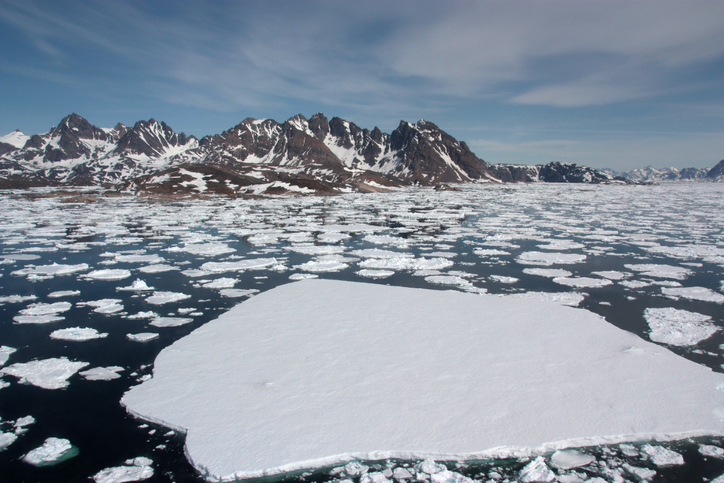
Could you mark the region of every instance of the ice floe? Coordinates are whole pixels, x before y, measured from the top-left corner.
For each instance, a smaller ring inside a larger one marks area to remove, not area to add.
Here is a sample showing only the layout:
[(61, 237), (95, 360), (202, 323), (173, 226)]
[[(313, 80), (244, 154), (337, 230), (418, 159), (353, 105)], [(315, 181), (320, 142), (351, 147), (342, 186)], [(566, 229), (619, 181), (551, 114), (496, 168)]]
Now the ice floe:
[(711, 336), (720, 329), (710, 321), (712, 317), (699, 313), (667, 307), (665, 308), (647, 308), (644, 313), (645, 319), (650, 328), (649, 338), (654, 341), (677, 346), (692, 346)]
[(367, 269), (363, 269), (356, 272), (355, 273), (361, 277), (377, 279), (387, 278), (395, 274), (395, 272), (391, 270), (381, 270)]
[(78, 455), (78, 449), (73, 446), (69, 440), (61, 438), (51, 437), (45, 440), (43, 445), (32, 450), (22, 458), (24, 462), (38, 467), (51, 466), (74, 457)]
[(531, 251), (521, 253), (517, 258), (517, 262), (524, 264), (538, 265), (547, 266), (559, 264), (574, 264), (581, 263), (586, 260), (586, 254), (577, 254), (553, 252), (545, 252)]
[(194, 318), (174, 317), (156, 317), (148, 324), (155, 327), (175, 327), (187, 324), (193, 322)]
[(11, 354), (15, 353), (17, 349), (7, 346), (2, 345), (4, 346), (0, 346), (0, 366), (4, 365), (8, 360)]
[(533, 275), (540, 276), (549, 278), (562, 277), (570, 277), (573, 275), (572, 272), (562, 269), (555, 269), (533, 268), (525, 268), (522, 272), (529, 275)]
[(12, 275), (35, 277), (49, 277), (67, 275), (88, 270), (89, 266), (88, 264), (84, 263), (73, 265), (69, 265), (53, 263), (51, 265), (35, 266), (26, 267), (13, 272)]
[(101, 270), (94, 270), (83, 275), (83, 277), (89, 280), (108, 281), (116, 281), (125, 279), (131, 276), (130, 270), (124, 269), (103, 269)]
[(641, 449), (642, 453), (646, 455), (653, 464), (659, 467), (677, 465), (684, 465), (684, 460), (682, 455), (674, 451), (661, 446), (656, 446), (649, 444), (645, 444)]
[(147, 480), (154, 475), (154, 471), (151, 465), (154, 462), (148, 458), (143, 457), (139, 457), (131, 460), (127, 460), (123, 466), (112, 467), (102, 470), (94, 475), (93, 479), (95, 483), (124, 483)]
[(581, 288), (598, 288), (613, 284), (611, 280), (603, 278), (577, 277), (556, 277), (552, 279), (552, 281), (559, 284), (572, 287)]
[[(431, 455), (447, 455), (449, 459), (517, 455), (525, 448), (541, 451), (649, 438), (721, 433), (724, 393), (714, 389), (724, 383), (723, 376), (618, 328), (590, 312), (519, 297), (479, 295), (315, 279), (282, 285), (248, 300), (161, 351), (154, 364), (154, 377), (128, 391), (121, 402), (134, 414), (187, 432), (186, 449), (192, 462), (214, 478), (254, 477), (330, 464), (348, 459), (421, 458)], [(553, 481), (545, 459), (536, 458), (519, 474), (519, 481)], [(676, 454), (645, 446), (641, 449), (655, 465), (678, 464)], [(560, 455), (562, 465), (587, 458), (570, 454), (567, 459)], [(561, 399), (561, 387), (577, 387)]]
[(84, 341), (108, 337), (108, 333), (100, 333), (94, 328), (88, 328), (75, 327), (69, 328), (55, 330), (50, 334), (50, 338), (71, 341)]
[(100, 300), (85, 302), (81, 302), (77, 303), (77, 307), (86, 306), (94, 307), (94, 312), (104, 314), (113, 314), (122, 311), (124, 307), (121, 299), (100, 299)]
[(37, 296), (33, 295), (24, 296), (16, 295), (11, 295), (7, 296), (0, 296), (0, 304), (9, 303), (21, 303), (37, 299)]
[(106, 381), (116, 379), (122, 377), (117, 373), (124, 371), (126, 368), (119, 366), (110, 366), (106, 367), (97, 367), (82, 371), (78, 373), (87, 380), (96, 381)]
[(155, 339), (159, 338), (159, 334), (150, 332), (141, 332), (143, 333), (127, 334), (126, 336), (129, 340), (137, 342), (148, 342)]
[(561, 450), (557, 451), (551, 455), (551, 463), (555, 468), (567, 470), (587, 465), (597, 460), (596, 458), (588, 454), (583, 453), (578, 450), (571, 449), (569, 450)]
[(639, 273), (640, 275), (658, 278), (666, 278), (678, 280), (684, 280), (692, 273), (690, 269), (683, 267), (674, 266), (663, 264), (625, 264), (624, 266), (629, 269)]
[(58, 291), (52, 292), (48, 294), (48, 298), (62, 298), (80, 295), (80, 290), (67, 290), (63, 291)]
[(723, 295), (705, 287), (662, 287), (661, 291), (665, 296), (676, 299), (677, 298), (682, 298), (707, 302), (724, 303), (724, 295)]
[(190, 298), (191, 298), (191, 295), (177, 292), (165, 291), (155, 291), (153, 294), (145, 299), (146, 302), (155, 305), (161, 305), (176, 302)]
[(123, 291), (131, 291), (136, 292), (153, 291), (155, 288), (147, 286), (146, 282), (140, 279), (136, 279), (130, 286), (124, 287), (116, 287), (116, 290)]
[(222, 289), (218, 292), (221, 296), (229, 298), (238, 298), (252, 295), (260, 291), (256, 289)]
[(71, 361), (64, 357), (30, 361), (26, 363), (17, 363), (0, 369), (0, 373), (7, 374), (19, 378), (21, 383), (28, 383), (46, 389), (61, 389), (68, 386), (68, 379), (81, 369), (89, 365), (87, 362)]

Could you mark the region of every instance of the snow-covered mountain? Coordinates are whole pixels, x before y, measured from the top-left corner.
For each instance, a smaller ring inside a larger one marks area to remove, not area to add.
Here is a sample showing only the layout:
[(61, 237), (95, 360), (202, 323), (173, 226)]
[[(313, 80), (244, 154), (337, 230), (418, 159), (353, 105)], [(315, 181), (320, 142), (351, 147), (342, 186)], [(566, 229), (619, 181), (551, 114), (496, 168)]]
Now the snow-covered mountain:
[(339, 118), (328, 119), (320, 113), (308, 118), (298, 114), (281, 124), (271, 119), (247, 119), (223, 133), (198, 139), (183, 133), (177, 134), (166, 124), (153, 119), (137, 122), (132, 128), (119, 123), (113, 128), (98, 128), (76, 114), (70, 114), (48, 133), (29, 136), (17, 131), (0, 138), (0, 188), (21, 188), (35, 186), (95, 185), (165, 194), (181, 192), (192, 193), (254, 194), (295, 192), (306, 193), (329, 193), (349, 191), (373, 191), (412, 184), (432, 186), (444, 183), (477, 182), (513, 182), (524, 181), (603, 183), (614, 182), (612, 177), (594, 169), (572, 164), (553, 163), (543, 166), (490, 165), (476, 156), (465, 143), (458, 141), (429, 121), (422, 120), (414, 124), (404, 121), (389, 135), (375, 128), (371, 131)]
[(673, 167), (663, 168), (655, 168), (651, 166), (647, 166), (643, 168), (638, 168), (624, 172), (615, 172), (611, 170), (602, 170), (609, 174), (622, 177), (629, 180), (642, 183), (657, 183), (673, 181), (701, 181), (706, 179), (709, 169), (705, 168), (683, 168), (681, 169)]

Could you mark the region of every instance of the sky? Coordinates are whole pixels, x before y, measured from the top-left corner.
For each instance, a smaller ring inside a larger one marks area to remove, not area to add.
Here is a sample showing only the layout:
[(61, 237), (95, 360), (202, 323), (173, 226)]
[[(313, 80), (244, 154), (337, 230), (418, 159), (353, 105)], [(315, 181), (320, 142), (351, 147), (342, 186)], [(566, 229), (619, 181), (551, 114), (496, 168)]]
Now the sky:
[(469, 146), (477, 156), (491, 163), (541, 164), (556, 160), (621, 171), (639, 167), (712, 167), (724, 156), (724, 1), (615, 0), (347, 1), (75, 1), (1, 0), (0, 5), (0, 135), (19, 129), (27, 134), (44, 133), (73, 111), (101, 128), (154, 118), (195, 137), (223, 132), (248, 117), (284, 120), (301, 113), (308, 118), (318, 112), (389, 133), (402, 121), (426, 119)]

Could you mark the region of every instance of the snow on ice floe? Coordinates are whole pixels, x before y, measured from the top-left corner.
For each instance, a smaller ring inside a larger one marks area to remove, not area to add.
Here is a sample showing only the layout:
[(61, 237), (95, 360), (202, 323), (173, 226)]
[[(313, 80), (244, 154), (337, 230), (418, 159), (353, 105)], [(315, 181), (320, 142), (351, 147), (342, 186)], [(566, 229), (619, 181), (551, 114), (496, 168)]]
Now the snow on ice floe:
[(724, 459), (724, 449), (716, 446), (711, 445), (699, 444), (699, 453), (706, 457), (712, 457), (720, 459)]
[(276, 258), (259, 258), (255, 259), (247, 259), (236, 261), (214, 262), (207, 262), (201, 265), (200, 269), (203, 275), (203, 272), (220, 273), (235, 271), (239, 272), (247, 270), (255, 270), (269, 268), (276, 265), (279, 263)]
[(519, 278), (507, 276), (495, 275), (490, 275), (488, 278), (493, 281), (500, 283), (509, 284), (514, 284), (518, 282), (519, 282)]
[(7, 296), (0, 296), (0, 304), (11, 303), (21, 303), (37, 299), (37, 296), (33, 295), (24, 296), (16, 295), (11, 295)]
[(80, 302), (75, 305), (80, 306), (78, 307), (87, 306), (94, 307), (94, 312), (108, 315), (116, 313), (122, 311), (124, 307), (121, 299), (100, 299), (100, 300), (85, 302)]
[(592, 456), (575, 449), (570, 449), (568, 450), (561, 450), (557, 451), (551, 455), (551, 464), (556, 468), (564, 470), (568, 470), (585, 466), (597, 460)]
[(0, 366), (4, 365), (6, 363), (9, 358), (11, 354), (15, 353), (17, 349), (16, 349), (12, 347), (6, 346), (2, 345), (4, 346), (0, 346)]
[(332, 255), (320, 256), (313, 260), (294, 266), (295, 269), (301, 270), (314, 273), (331, 272), (337, 272), (345, 269), (349, 267), (348, 261), (347, 257)]
[(87, 273), (83, 275), (83, 278), (90, 280), (107, 281), (116, 281), (125, 279), (131, 276), (130, 270), (124, 269), (103, 269), (99, 270), (95, 270)]
[(641, 449), (642, 453), (647, 456), (650, 461), (656, 466), (660, 467), (665, 466), (682, 465), (685, 463), (682, 455), (674, 451), (661, 446), (656, 446), (649, 444), (645, 444)]
[(146, 282), (140, 279), (136, 279), (130, 286), (124, 287), (117, 287), (116, 290), (121, 291), (132, 291), (136, 292), (153, 291), (154, 289), (153, 287), (149, 287)]
[(547, 465), (544, 458), (542, 456), (538, 456), (528, 464), (519, 472), (518, 481), (521, 483), (531, 483), (540, 482), (549, 483), (555, 480), (556, 476)]
[(657, 278), (667, 278), (677, 280), (685, 280), (692, 272), (689, 268), (674, 266), (663, 264), (625, 264), (624, 266), (629, 269), (639, 273), (640, 275)]
[(151, 274), (179, 270), (179, 268), (168, 264), (159, 263), (140, 267), (138, 269), (141, 273)]
[(257, 289), (222, 289), (218, 292), (221, 296), (229, 298), (237, 298), (254, 295), (260, 291)]
[(395, 274), (395, 272), (390, 270), (381, 270), (367, 269), (363, 269), (356, 272), (355, 273), (359, 276), (363, 277), (368, 278), (378, 279), (387, 278)]
[(585, 299), (585, 295), (577, 292), (523, 292), (525, 293), (512, 294), (508, 297), (515, 297), (539, 300), (540, 301), (548, 301), (567, 306), (576, 307)]
[(394, 258), (370, 258), (359, 262), (359, 266), (366, 269), (387, 270), (441, 270), (453, 266), (454, 262), (446, 258), (404, 257), (396, 257)]
[(150, 466), (154, 463), (151, 459), (143, 457), (139, 457), (129, 460), (127, 460), (123, 466), (112, 467), (102, 470), (93, 476), (94, 483), (123, 483), (147, 480), (154, 475), (154, 469)]
[[(187, 432), (186, 449), (192, 462), (213, 478), (254, 477), (331, 464), (353, 458), (369, 459), (442, 457), (475, 459), (531, 451), (543, 452), (596, 444), (699, 434), (720, 434), (724, 429), (724, 392), (715, 389), (724, 383), (724, 376), (613, 326), (591, 312), (518, 296), (482, 295), (316, 279), (310, 279), (279, 286), (244, 302), (161, 351), (154, 364), (154, 377), (130, 389), (121, 401), (131, 413)], [(580, 463), (586, 456), (560, 456), (561, 466)], [(545, 474), (549, 475), (539, 463), (521, 475)], [(670, 454), (656, 459), (673, 460)]]
[(667, 307), (665, 308), (647, 308), (644, 312), (644, 317), (650, 328), (650, 339), (657, 342), (678, 346), (692, 346), (711, 336), (719, 330), (717, 326), (711, 322), (711, 317), (699, 313)]
[(562, 277), (570, 277), (573, 275), (572, 272), (562, 269), (555, 269), (533, 268), (526, 268), (522, 271), (526, 274), (540, 276), (549, 278)]
[(4, 450), (17, 440), (17, 435), (13, 433), (0, 431), (0, 452)]
[(93, 328), (88, 328), (75, 327), (69, 328), (55, 330), (50, 334), (50, 338), (71, 341), (84, 341), (108, 337), (108, 333), (101, 333)]
[(52, 292), (48, 294), (48, 298), (63, 298), (80, 295), (81, 292), (78, 290), (65, 290), (63, 291), (58, 291)]
[(545, 250), (568, 250), (585, 248), (585, 245), (571, 240), (557, 239), (547, 240), (546, 239), (547, 243), (543, 244), (537, 245), (538, 248)]
[(553, 252), (545, 252), (531, 251), (521, 253), (517, 258), (517, 262), (524, 264), (538, 265), (547, 266), (559, 264), (574, 264), (581, 263), (586, 260), (586, 254), (577, 254)]
[(594, 275), (605, 278), (611, 280), (616, 280), (614, 281), (622, 280), (626, 277), (625, 273), (617, 271), (596, 271), (591, 273)]
[(225, 254), (234, 253), (236, 250), (223, 243), (216, 243), (210, 242), (208, 243), (186, 243), (181, 247), (172, 247), (167, 249), (168, 252), (184, 252), (198, 256), (211, 257), (217, 256)]
[(176, 327), (184, 325), (193, 322), (194, 318), (174, 317), (156, 317), (148, 324), (155, 327)]
[(21, 383), (28, 383), (41, 388), (48, 389), (61, 389), (68, 386), (68, 379), (81, 369), (90, 364), (86, 362), (71, 361), (64, 357), (40, 360), (36, 360), (25, 363), (17, 363), (0, 369), (0, 373), (11, 375), (19, 378)]
[(191, 298), (191, 295), (186, 294), (177, 292), (165, 291), (155, 291), (153, 294), (145, 299), (146, 302), (155, 305), (160, 305), (164, 304), (171, 303)]
[(670, 298), (677, 299), (682, 298), (707, 302), (724, 303), (724, 295), (723, 295), (705, 287), (700, 287), (662, 287), (661, 290), (662, 294)]
[(73, 265), (67, 265), (54, 263), (50, 265), (36, 266), (31, 266), (20, 269), (11, 273), (13, 275), (22, 276), (26, 276), (29, 278), (37, 277), (44, 278), (50, 278), (56, 276), (68, 275), (74, 273), (88, 270), (89, 266), (88, 264), (84, 263)]
[(88, 370), (79, 372), (79, 374), (87, 380), (96, 381), (106, 381), (116, 379), (122, 377), (117, 373), (124, 371), (126, 368), (119, 366), (109, 366), (107, 367), (97, 367), (89, 369)]
[(32, 450), (22, 458), (24, 462), (38, 467), (51, 466), (74, 457), (78, 455), (79, 451), (71, 444), (69, 440), (61, 438), (51, 437), (45, 440), (43, 445)]
[(611, 280), (603, 278), (577, 277), (556, 277), (551, 280), (559, 284), (577, 288), (598, 288), (613, 284)]
[(68, 302), (56, 302), (54, 303), (38, 303), (32, 304), (19, 311), (19, 315), (13, 317), (14, 321), (19, 324), (44, 324), (64, 320), (64, 316), (59, 316), (58, 314), (66, 312), (73, 306)]
[(159, 338), (159, 334), (150, 332), (144, 332), (142, 333), (130, 334), (126, 334), (127, 339), (131, 340), (131, 341), (144, 343)]

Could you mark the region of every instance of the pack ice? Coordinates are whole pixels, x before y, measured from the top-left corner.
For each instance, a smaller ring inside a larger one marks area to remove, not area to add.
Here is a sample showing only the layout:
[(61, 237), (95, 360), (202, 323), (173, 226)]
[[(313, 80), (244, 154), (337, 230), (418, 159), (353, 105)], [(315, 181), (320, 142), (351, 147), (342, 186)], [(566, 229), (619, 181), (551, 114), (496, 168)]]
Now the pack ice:
[(369, 459), (398, 458), (474, 459), (527, 454), (586, 445), (723, 433), (724, 423), (724, 376), (613, 326), (596, 314), (543, 300), (407, 288), (330, 280), (308, 279), (275, 288), (249, 299), (163, 350), (156, 359), (153, 378), (129, 390), (121, 401), (132, 414), (186, 432), (187, 456), (208, 478), (248, 478), (331, 464), (356, 458)]

